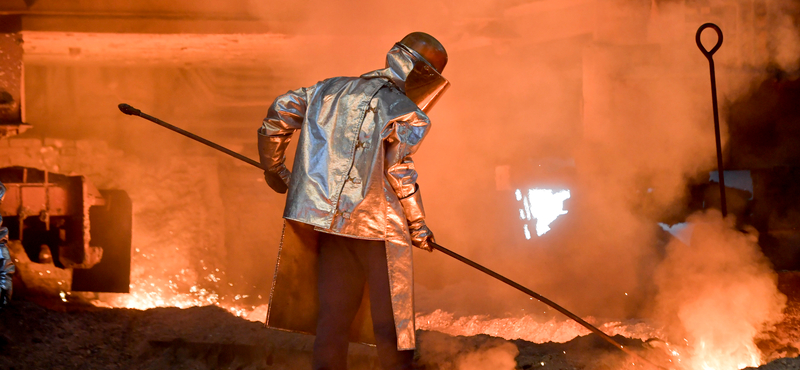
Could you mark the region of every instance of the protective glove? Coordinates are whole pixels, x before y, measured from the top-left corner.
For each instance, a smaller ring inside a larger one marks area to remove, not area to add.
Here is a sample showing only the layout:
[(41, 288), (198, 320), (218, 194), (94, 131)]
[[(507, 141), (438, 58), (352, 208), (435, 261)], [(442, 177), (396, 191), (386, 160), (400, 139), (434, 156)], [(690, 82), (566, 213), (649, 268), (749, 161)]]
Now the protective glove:
[(274, 191), (282, 194), (287, 192), (290, 179), (292, 173), (285, 167), (285, 151), (291, 139), (291, 135), (278, 135), (270, 136), (259, 133), (258, 138), (258, 147), (260, 160), (265, 169), (264, 176), (267, 183)]
[(427, 226), (424, 220), (419, 220), (414, 222), (409, 225), (409, 229), (411, 237), (412, 244), (416, 247), (431, 252), (433, 251), (432, 243), (436, 243), (433, 234)]
[(427, 226), (424, 220), (425, 216), (420, 193), (419, 186), (416, 184), (414, 193), (399, 200), (402, 206), (408, 223), (412, 244), (416, 247), (431, 252), (434, 250), (432, 244), (434, 241), (433, 234)]
[(291, 173), (285, 166), (281, 165), (279, 169), (273, 170), (264, 170), (264, 177), (267, 183), (272, 189), (278, 193), (282, 194), (287, 192), (288, 188), (287, 184), (288, 184), (290, 179)]

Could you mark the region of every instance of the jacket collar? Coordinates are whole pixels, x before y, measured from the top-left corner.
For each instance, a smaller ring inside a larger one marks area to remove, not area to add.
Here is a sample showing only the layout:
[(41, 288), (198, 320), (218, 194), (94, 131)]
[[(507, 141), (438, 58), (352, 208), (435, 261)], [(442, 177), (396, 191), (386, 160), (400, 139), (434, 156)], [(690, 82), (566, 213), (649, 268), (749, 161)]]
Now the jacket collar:
[(386, 68), (373, 71), (363, 74), (361, 78), (384, 78), (388, 79), (398, 87), (401, 91), (405, 92), (405, 82), (409, 74), (414, 68), (415, 62), (417, 61), (415, 56), (400, 44), (395, 44), (386, 55)]

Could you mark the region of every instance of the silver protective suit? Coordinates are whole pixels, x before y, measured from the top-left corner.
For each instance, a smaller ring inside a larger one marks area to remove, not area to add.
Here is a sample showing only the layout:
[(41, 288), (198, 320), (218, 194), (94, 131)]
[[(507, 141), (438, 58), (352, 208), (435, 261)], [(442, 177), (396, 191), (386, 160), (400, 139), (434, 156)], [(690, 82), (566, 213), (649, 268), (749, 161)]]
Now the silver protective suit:
[[(13, 291), (12, 282), (12, 276), (15, 271), (15, 267), (6, 244), (8, 237), (8, 229), (2, 226), (2, 216), (0, 216), (0, 305), (4, 304), (3, 300), (10, 300)], [(0, 183), (0, 200), (1, 202), (6, 190), (2, 183)]]
[[(405, 95), (405, 81), (419, 62), (416, 55), (401, 45), (395, 45), (387, 55), (387, 68), (370, 72), (359, 77), (338, 77), (325, 80), (312, 86), (291, 91), (277, 98), (270, 108), (259, 132), (259, 150), (262, 162), (271, 173), (280, 176), (288, 186), (284, 217), (286, 221), (270, 300), (267, 325), (283, 329), (314, 333), (318, 306), (316, 299), (316, 233), (323, 232), (361, 239), (385, 241), (393, 309), (399, 350), (415, 348), (412, 267), (412, 246), (409, 223), (423, 223), (424, 216), (414, 163), (411, 158), (430, 129), (430, 122), (424, 111)], [(363, 299), (350, 339), (369, 343), (373, 340), (367, 299)], [(298, 148), (291, 173), (284, 164), (286, 148), (295, 130), (300, 130)]]

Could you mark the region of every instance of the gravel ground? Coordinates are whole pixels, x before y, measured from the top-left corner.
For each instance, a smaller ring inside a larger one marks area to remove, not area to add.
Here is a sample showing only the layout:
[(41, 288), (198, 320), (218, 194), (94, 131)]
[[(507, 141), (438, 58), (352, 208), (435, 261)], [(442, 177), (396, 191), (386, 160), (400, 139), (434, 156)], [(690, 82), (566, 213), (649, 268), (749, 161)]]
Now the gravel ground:
[[(0, 314), (0, 369), (305, 369), (309, 369), (313, 340), (311, 336), (268, 329), (263, 324), (238, 318), (216, 306), (188, 308), (159, 308), (142, 311), (127, 309), (111, 309), (73, 304), (47, 308), (29, 301), (16, 301)], [(587, 364), (612, 364), (625, 359), (614, 348), (594, 336), (581, 337), (569, 342), (538, 344), (522, 341), (509, 341), (484, 335), (468, 337), (453, 337), (442, 333), (419, 331), (420, 342), (416, 364), (425, 369), (446, 369), (471, 364), (501, 364), (516, 360), (516, 368), (573, 369), (605, 368)], [(378, 369), (374, 348), (362, 345), (351, 345), (350, 362), (352, 369)], [(627, 346), (641, 345), (641, 341), (618, 337)], [(607, 360), (597, 362), (602, 357)]]

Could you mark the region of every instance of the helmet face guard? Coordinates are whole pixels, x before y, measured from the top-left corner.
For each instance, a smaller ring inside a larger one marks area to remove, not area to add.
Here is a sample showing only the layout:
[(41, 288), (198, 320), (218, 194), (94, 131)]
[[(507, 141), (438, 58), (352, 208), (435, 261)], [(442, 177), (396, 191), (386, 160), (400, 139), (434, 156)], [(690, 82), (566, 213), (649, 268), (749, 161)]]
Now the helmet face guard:
[(405, 92), (407, 97), (416, 103), (417, 106), (427, 114), (450, 86), (449, 81), (442, 76), (427, 60), (414, 50), (401, 43), (395, 45), (412, 56), (415, 61), (413, 68), (408, 74), (405, 81)]

